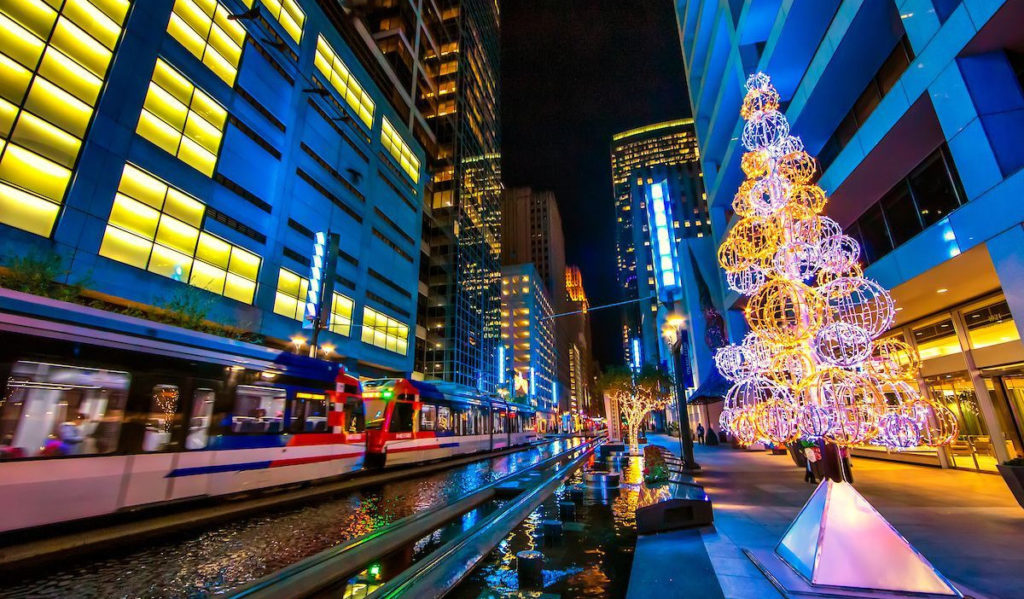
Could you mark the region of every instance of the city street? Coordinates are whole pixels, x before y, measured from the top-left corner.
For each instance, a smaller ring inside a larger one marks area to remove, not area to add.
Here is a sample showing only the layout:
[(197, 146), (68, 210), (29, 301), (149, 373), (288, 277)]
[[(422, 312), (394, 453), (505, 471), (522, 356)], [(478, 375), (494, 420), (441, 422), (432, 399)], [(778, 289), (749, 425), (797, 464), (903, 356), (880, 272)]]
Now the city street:
[[(1024, 537), (1024, 514), (999, 476), (956, 470), (946, 470), (854, 457), (852, 469), (857, 490), (942, 573), (955, 582), (990, 598), (1013, 599), (1024, 563), (1020, 539)], [(715, 528), (701, 533), (726, 598), (771, 598), (779, 595), (743, 553), (741, 549), (774, 547), (815, 487), (803, 481), (803, 471), (795, 466), (789, 455), (770, 455), (763, 451), (734, 450), (727, 446), (706, 447), (698, 444), (694, 450), (704, 472), (698, 477), (714, 503)], [(678, 440), (662, 435), (649, 435), (649, 441), (678, 452)]]

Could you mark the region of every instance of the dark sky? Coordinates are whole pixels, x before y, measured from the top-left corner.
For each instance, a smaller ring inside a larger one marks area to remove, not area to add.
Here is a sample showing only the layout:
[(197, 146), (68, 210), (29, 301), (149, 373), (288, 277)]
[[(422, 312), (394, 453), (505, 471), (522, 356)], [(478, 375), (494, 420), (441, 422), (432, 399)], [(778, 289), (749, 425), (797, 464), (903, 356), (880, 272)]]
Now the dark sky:
[[(502, 80), (503, 176), (507, 187), (524, 186), (556, 192), (566, 239), (568, 263), (580, 265), (591, 306), (619, 301), (615, 277), (614, 213), (610, 174), (610, 143), (613, 133), (646, 124), (691, 116), (672, 0), (502, 0)], [(595, 358), (603, 365), (621, 362), (620, 312), (614, 308), (592, 314)]]

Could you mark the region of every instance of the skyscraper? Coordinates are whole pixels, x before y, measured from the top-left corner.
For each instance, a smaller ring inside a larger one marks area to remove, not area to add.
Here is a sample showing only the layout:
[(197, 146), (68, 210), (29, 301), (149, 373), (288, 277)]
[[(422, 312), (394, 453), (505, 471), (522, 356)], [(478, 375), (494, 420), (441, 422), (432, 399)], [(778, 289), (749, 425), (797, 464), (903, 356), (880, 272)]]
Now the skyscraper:
[(364, 2), (339, 3), (320, 1), (350, 39), (360, 41), (377, 68), (371, 71), (379, 80), (393, 82), (389, 99), (426, 150), (430, 177), (424, 199), (423, 233), (426, 240), (420, 273), (414, 374), (493, 390), (500, 301), (500, 143), (499, 10), (495, 0), (444, 0), (434, 3)]
[(535, 191), (529, 188), (514, 188), (505, 191), (503, 198), (501, 259), (503, 264), (534, 263), (558, 310), (564, 302), (566, 283), (564, 274), (566, 267), (564, 234), (559, 210), (553, 191)]
[[(502, 265), (532, 263), (547, 290), (556, 314), (564, 312), (567, 301), (565, 271), (565, 246), (560, 213), (553, 193), (549, 191), (535, 191), (529, 188), (517, 188), (506, 191), (503, 198), (502, 221)], [(561, 411), (567, 411), (570, 407), (569, 395), (572, 372), (570, 362), (572, 344), (569, 323), (562, 318), (553, 320), (555, 345), (552, 349), (556, 356), (556, 378), (561, 384), (555, 389), (559, 394)]]
[(710, 232), (706, 201), (702, 187), (696, 138), (692, 118), (652, 124), (615, 134), (611, 143), (612, 182), (616, 214), (616, 243), (618, 282), (625, 299), (638, 301), (626, 306), (622, 335), (628, 363), (658, 362), (659, 333), (653, 316), (657, 311), (657, 298), (653, 296), (653, 269), (648, 269), (651, 235), (647, 220), (644, 195), (648, 185), (654, 181), (669, 181), (669, 188), (676, 206), (673, 227), (677, 240), (690, 237), (703, 237)]

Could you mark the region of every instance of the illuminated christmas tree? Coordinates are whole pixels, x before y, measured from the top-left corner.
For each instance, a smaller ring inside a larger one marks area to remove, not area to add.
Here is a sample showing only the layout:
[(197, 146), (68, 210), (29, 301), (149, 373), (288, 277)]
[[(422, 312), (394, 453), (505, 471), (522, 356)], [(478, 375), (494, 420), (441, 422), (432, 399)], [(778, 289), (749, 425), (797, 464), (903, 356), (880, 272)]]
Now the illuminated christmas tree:
[(750, 331), (741, 344), (722, 347), (714, 357), (720, 372), (735, 383), (727, 394), (720, 424), (747, 445), (758, 440), (782, 445), (800, 438), (825, 439), (840, 446), (874, 443), (896, 449), (947, 444), (957, 437), (956, 419), (949, 409), (920, 395), (916, 381), (919, 359), (911, 347), (897, 338), (879, 338), (891, 325), (896, 311), (888, 290), (864, 276), (859, 261), (860, 247), (835, 221), (821, 214), (828, 197), (814, 182), (817, 161), (804, 150), (800, 139), (791, 135), (788, 120), (778, 111), (779, 95), (762, 72), (749, 77), (741, 114), (746, 121), (741, 140), (747, 151), (740, 162), (746, 178), (735, 196), (733, 207), (739, 219), (719, 249), (718, 258), (731, 288), (748, 297), (745, 315)]

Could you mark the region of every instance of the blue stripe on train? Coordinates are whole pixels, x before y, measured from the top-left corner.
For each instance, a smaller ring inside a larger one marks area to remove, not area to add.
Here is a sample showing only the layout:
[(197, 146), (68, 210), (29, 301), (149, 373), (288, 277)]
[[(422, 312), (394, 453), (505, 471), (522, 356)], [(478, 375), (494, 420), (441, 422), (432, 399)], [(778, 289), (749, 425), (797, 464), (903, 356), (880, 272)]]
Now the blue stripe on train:
[(166, 475), (167, 478), (188, 476), (249, 470), (265, 469), (270, 467), (271, 460), (236, 464), (229, 464), (175, 469)]
[(457, 447), (461, 444), (457, 442), (453, 443), (438, 444), (441, 449), (442, 448)]
[(209, 443), (207, 449), (215, 450), (256, 449), (263, 448), (282, 447), (286, 446), (292, 435), (219, 435), (212, 438)]

